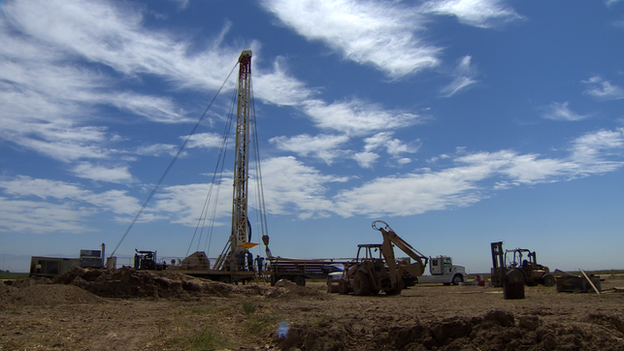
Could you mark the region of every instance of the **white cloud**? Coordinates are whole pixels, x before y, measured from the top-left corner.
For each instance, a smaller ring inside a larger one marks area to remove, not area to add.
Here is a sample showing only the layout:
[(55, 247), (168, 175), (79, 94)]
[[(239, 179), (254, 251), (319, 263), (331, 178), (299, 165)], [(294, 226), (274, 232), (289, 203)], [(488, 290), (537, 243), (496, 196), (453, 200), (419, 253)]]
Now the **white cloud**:
[(179, 146), (174, 145), (170, 144), (153, 144), (155, 145), (144, 146), (138, 147), (134, 152), (135, 154), (143, 156), (152, 156), (157, 157), (163, 154), (168, 154), (174, 156), (178, 150)]
[(595, 76), (583, 81), (588, 87), (585, 93), (598, 99), (603, 100), (615, 100), (624, 99), (624, 89), (618, 86), (612, 85), (609, 81), (603, 80), (600, 76)]
[(293, 152), (300, 156), (313, 156), (322, 159), (326, 164), (331, 165), (334, 159), (341, 156), (344, 153), (340, 149), (342, 145), (349, 141), (348, 137), (344, 135), (325, 135), (321, 134), (313, 137), (305, 134), (291, 137), (282, 136), (271, 138), (269, 141), (277, 146), (278, 149)]
[(441, 49), (427, 44), (416, 33), (422, 31), (425, 19), (413, 9), (402, 7), (396, 3), (367, 1), (361, 2), (351, 0), (311, 1), (264, 0), (263, 4), (266, 9), (275, 15), (287, 26), (309, 40), (319, 40), (340, 54), (346, 59), (362, 64), (371, 64), (394, 79), (437, 66)]
[(452, 82), (441, 90), (441, 93), (446, 97), (450, 97), (460, 91), (465, 89), (479, 81), (473, 79), (476, 73), (475, 68), (471, 66), (471, 56), (464, 56), (458, 63), (454, 71), (453, 75), (455, 78)]
[(613, 131), (603, 130), (586, 134), (578, 138), (573, 142), (571, 158), (580, 165), (578, 173), (584, 176), (594, 174), (599, 174), (614, 171), (622, 166), (622, 162), (605, 159), (605, 157), (613, 155), (621, 155), (621, 152), (615, 151), (624, 148), (624, 128), (619, 128)]
[(569, 102), (560, 103), (556, 102), (552, 102), (548, 107), (544, 108), (543, 118), (554, 120), (573, 121), (577, 121), (582, 120), (588, 117), (588, 115), (580, 115), (571, 111), (568, 106), (569, 106)]
[(264, 160), (262, 164), (263, 180), (265, 192), (265, 200), (268, 212), (275, 214), (297, 214), (301, 217), (314, 216), (324, 216), (331, 212), (333, 205), (331, 200), (327, 199), (325, 194), (327, 190), (325, 183), (345, 182), (348, 178), (329, 175), (324, 175), (319, 171), (304, 164), (293, 157), (280, 157)]
[(460, 23), (483, 28), (488, 28), (495, 27), (510, 22), (523, 19), (523, 17), (519, 15), (513, 10), (501, 4), (502, 0), (437, 0), (433, 1), (427, 1), (420, 10), (424, 13), (430, 13), (440, 15), (456, 16)]
[(342, 192), (334, 198), (336, 213), (347, 218), (356, 214), (370, 216), (403, 216), (417, 214), (435, 210), (441, 210), (449, 207), (466, 206), (479, 201), (483, 198), (478, 192), (474, 179), (466, 179), (467, 174), (460, 169), (450, 169), (439, 173), (411, 174), (401, 176), (377, 178), (361, 186)]
[[(205, 203), (207, 194), (211, 190), (211, 194), (210, 207), (207, 213), (214, 213), (216, 219), (231, 217), (232, 204), (231, 193), (231, 180), (229, 180), (220, 187), (230, 190), (220, 194), (219, 187), (214, 185), (211, 189), (210, 184), (189, 184), (163, 187), (155, 197), (152, 205), (149, 209), (150, 214), (157, 215), (159, 219), (166, 218), (170, 220), (174, 223), (179, 223), (191, 227), (196, 226)], [(222, 222), (216, 221), (215, 226), (221, 225), (227, 222)]]
[[(452, 162), (451, 166), (435, 171), (428, 169), (416, 171), (403, 175), (383, 176), (331, 195), (329, 187), (330, 183), (344, 183), (356, 179), (324, 174), (292, 157), (271, 158), (263, 161), (264, 194), (268, 213), (283, 215), (298, 214), (300, 218), (324, 217), (336, 214), (346, 217), (355, 215), (378, 216), (402, 216), (471, 205), (490, 196), (492, 192), (519, 186), (565, 181), (615, 171), (623, 167), (624, 129), (602, 130), (582, 135), (571, 143), (569, 157), (549, 158), (534, 154), (519, 154), (510, 150), (470, 153), (458, 148), (456, 156), (442, 155), (438, 158)], [(76, 184), (21, 176), (13, 179), (1, 179), (0, 187), (6, 195), (0, 199), (0, 207), (6, 208), (6, 213), (0, 216), (0, 230), (16, 230), (20, 228), (36, 231), (81, 230), (87, 218), (107, 210), (119, 215), (118, 220), (127, 221), (139, 208), (138, 200), (117, 189), (96, 194)], [(162, 188), (146, 211), (141, 221), (167, 219), (193, 227), (203, 206), (209, 184), (191, 184)], [(230, 216), (232, 194), (228, 192), (220, 198), (216, 209), (217, 219)], [(353, 157), (365, 168), (376, 160), (377, 154), (366, 151)], [(13, 221), (14, 209), (28, 213), (27, 220)], [(222, 185), (229, 189), (231, 185), (229, 177)], [(249, 188), (255, 188), (255, 181), (252, 177)], [(250, 195), (250, 205), (255, 204), (254, 195)], [(44, 200), (34, 202), (32, 196)]]
[(220, 148), (223, 141), (223, 137), (215, 133), (198, 133), (191, 136), (186, 146), (188, 148)]
[(141, 95), (129, 92), (113, 94), (106, 96), (100, 96), (104, 104), (104, 100), (119, 109), (128, 111), (136, 115), (142, 116), (153, 122), (166, 123), (177, 123), (191, 121), (185, 117), (185, 112), (174, 104), (170, 98), (164, 98), (151, 96)]
[(366, 151), (358, 153), (355, 153), (353, 157), (360, 166), (360, 167), (365, 168), (372, 168), (373, 165), (377, 160), (380, 156), (379, 154), (372, 152)]
[(383, 110), (380, 106), (355, 99), (350, 101), (338, 102), (328, 105), (322, 101), (316, 100), (307, 101), (303, 108), (306, 113), (310, 116), (319, 128), (333, 130), (352, 136), (359, 136), (385, 130), (390, 130), (415, 125), (421, 122), (421, 118), (419, 115), (398, 110), (394, 111)]
[(78, 177), (98, 181), (117, 183), (128, 183), (133, 181), (132, 176), (128, 170), (128, 166), (111, 168), (98, 165), (94, 165), (88, 162), (81, 162), (73, 168), (73, 172)]
[[(0, 14), (0, 36), (4, 37), (0, 50), (0, 105), (1, 137), (21, 146), (33, 149), (47, 156), (66, 161), (81, 159), (108, 157), (111, 152), (107, 146), (108, 141), (116, 136), (107, 136), (105, 129), (100, 127), (98, 139), (84, 140), (67, 140), (64, 130), (85, 130), (101, 116), (100, 106), (111, 106), (127, 113), (119, 118), (140, 116), (152, 122), (163, 123), (187, 122), (186, 113), (169, 97), (153, 96), (118, 90), (117, 85), (124, 78), (140, 83), (139, 74), (149, 74), (170, 86), (180, 89), (186, 88), (217, 89), (234, 66), (242, 48), (217, 48), (223, 37), (218, 37), (207, 50), (190, 53), (188, 40), (163, 32), (149, 32), (142, 28), (142, 8), (120, 3), (78, 0), (74, 1), (37, 1), (5, 3)], [(90, 64), (84, 64), (81, 59), (86, 59)], [(240, 47), (249, 48), (242, 42)]]
[(368, 152), (381, 148), (385, 149), (387, 153), (393, 156), (396, 156), (402, 153), (416, 153), (421, 146), (419, 140), (413, 143), (404, 143), (398, 139), (393, 138), (394, 132), (380, 132), (373, 136), (364, 139), (365, 145), (364, 149)]
[[(429, 211), (468, 206), (489, 197), (492, 191), (498, 191), (521, 185), (533, 185), (567, 180), (612, 172), (624, 166), (622, 159), (624, 144), (624, 127), (613, 131), (602, 130), (584, 135), (576, 139), (572, 144), (569, 157), (560, 159), (542, 158), (535, 154), (520, 155), (512, 151), (507, 150), (491, 153), (483, 152), (461, 155), (454, 159), (455, 166), (435, 172), (429, 170), (398, 176), (379, 177), (360, 186), (341, 192), (333, 198), (335, 213), (345, 217), (355, 215), (380, 216), (404, 216), (424, 213)], [(610, 160), (605, 157), (615, 158)]]
[(306, 87), (305, 84), (288, 75), (284, 67), (285, 65), (284, 59), (278, 57), (274, 64), (273, 71), (269, 72), (260, 71), (253, 79), (254, 91), (254, 96), (263, 100), (267, 103), (282, 106), (297, 106), (317, 92)]
[[(92, 230), (88, 225), (94, 215), (107, 211), (120, 215), (119, 220), (127, 222), (139, 208), (138, 200), (127, 195), (125, 191), (113, 190), (97, 193), (84, 189), (79, 185), (65, 182), (21, 176), (10, 179), (0, 179), (0, 187), (7, 196), (0, 198), (0, 206), (2, 210), (0, 216), (0, 231), (30, 231), (36, 233), (48, 233), (56, 231), (75, 232), (77, 233)], [(40, 199), (35, 201), (33, 197)]]
[(93, 213), (85, 208), (76, 208), (69, 204), (61, 204), (38, 201), (22, 200), (12, 200), (4, 197), (0, 197), (0, 232), (8, 232), (12, 233), (23, 232), (34, 233), (38, 234), (43, 233), (48, 233), (56, 231), (71, 232), (75, 233), (80, 232), (86, 232), (92, 229), (87, 226), (82, 220)]

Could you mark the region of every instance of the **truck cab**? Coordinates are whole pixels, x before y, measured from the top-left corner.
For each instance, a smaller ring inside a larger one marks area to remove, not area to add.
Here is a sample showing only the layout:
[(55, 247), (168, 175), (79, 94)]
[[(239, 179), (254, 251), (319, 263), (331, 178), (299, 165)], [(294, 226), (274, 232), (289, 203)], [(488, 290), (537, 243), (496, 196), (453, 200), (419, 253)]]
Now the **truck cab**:
[(445, 285), (459, 285), (467, 280), (467, 276), (464, 266), (454, 265), (451, 257), (441, 255), (429, 258), (429, 271), (430, 275), (423, 275), (415, 279), (414, 283), (442, 283)]

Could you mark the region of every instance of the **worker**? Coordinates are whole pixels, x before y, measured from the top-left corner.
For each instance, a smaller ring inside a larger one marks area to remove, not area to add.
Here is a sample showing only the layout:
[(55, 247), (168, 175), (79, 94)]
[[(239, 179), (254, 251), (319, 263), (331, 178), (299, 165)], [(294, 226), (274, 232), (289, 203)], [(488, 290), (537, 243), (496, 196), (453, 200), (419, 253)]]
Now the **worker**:
[(257, 266), (259, 276), (260, 275), (262, 274), (262, 271), (264, 259), (262, 256), (257, 256), (257, 258), (255, 259)]
[(254, 271), (253, 262), (253, 255), (248, 249), (246, 253), (247, 257), (247, 262), (249, 272), (250, 271)]

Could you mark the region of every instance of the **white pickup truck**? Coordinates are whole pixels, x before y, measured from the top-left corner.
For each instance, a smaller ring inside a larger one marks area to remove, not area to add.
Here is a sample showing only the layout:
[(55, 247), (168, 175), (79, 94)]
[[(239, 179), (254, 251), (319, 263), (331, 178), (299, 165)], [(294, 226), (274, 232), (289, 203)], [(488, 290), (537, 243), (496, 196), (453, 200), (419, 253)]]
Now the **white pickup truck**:
[(464, 266), (453, 265), (451, 257), (445, 256), (429, 257), (429, 271), (430, 275), (424, 275), (417, 277), (403, 277), (405, 285), (426, 284), (432, 284), (441, 283), (445, 285), (459, 285), (467, 280), (467, 276)]

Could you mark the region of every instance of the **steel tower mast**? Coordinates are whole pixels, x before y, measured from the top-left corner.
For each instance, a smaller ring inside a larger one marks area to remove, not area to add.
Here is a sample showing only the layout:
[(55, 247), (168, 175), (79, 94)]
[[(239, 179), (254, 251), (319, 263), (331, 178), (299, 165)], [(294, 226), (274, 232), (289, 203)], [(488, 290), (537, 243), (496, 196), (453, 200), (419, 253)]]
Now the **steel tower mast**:
[(248, 200), (248, 182), (249, 176), (248, 172), (249, 166), (249, 128), (251, 112), (251, 64), (252, 50), (245, 50), (240, 54), (239, 61), (238, 96), (235, 148), (235, 158), (233, 184), (232, 230), (230, 240), (230, 264), (231, 270), (243, 270), (240, 266), (240, 257), (245, 253), (246, 249), (243, 245), (249, 241)]

